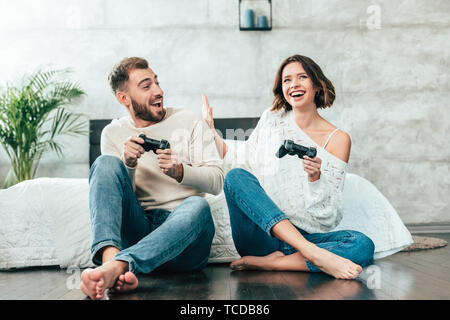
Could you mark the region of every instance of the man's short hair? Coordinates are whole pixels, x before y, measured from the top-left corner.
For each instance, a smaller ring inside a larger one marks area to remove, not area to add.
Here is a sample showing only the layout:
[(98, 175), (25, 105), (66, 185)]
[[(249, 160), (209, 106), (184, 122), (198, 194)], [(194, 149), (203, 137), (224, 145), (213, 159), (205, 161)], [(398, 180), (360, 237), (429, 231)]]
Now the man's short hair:
[(145, 69), (149, 68), (148, 63), (145, 59), (138, 57), (132, 57), (128, 58), (125, 58), (114, 66), (108, 77), (108, 81), (112, 91), (115, 95), (119, 90), (126, 90), (126, 87), (129, 76), (130, 71), (137, 69)]

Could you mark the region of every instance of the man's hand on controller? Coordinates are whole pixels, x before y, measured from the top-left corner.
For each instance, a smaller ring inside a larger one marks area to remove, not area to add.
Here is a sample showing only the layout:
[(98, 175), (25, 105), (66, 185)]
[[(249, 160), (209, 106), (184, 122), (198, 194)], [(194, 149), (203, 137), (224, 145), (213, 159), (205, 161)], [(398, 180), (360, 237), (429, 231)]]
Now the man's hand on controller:
[(131, 136), (127, 138), (127, 139), (124, 143), (122, 158), (122, 160), (126, 166), (131, 167), (136, 167), (138, 160), (145, 152), (144, 148), (140, 145), (144, 143), (144, 141), (142, 138), (135, 136)]
[(182, 164), (179, 164), (177, 160), (177, 154), (171, 149), (157, 149), (156, 152), (158, 155), (157, 157), (159, 161), (159, 165), (163, 172), (167, 175), (173, 178), (179, 182), (181, 182), (183, 178), (184, 173)]

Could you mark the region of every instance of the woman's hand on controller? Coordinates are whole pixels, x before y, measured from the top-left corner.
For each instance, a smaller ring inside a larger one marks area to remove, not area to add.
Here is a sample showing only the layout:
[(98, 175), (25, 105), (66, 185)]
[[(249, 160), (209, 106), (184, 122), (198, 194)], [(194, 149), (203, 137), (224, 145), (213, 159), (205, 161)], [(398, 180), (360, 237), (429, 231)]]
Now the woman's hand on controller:
[(211, 129), (214, 129), (214, 124), (212, 108), (209, 105), (208, 99), (207, 98), (205, 94), (202, 94), (202, 112), (203, 118), (208, 125)]
[(321, 172), (320, 170), (322, 161), (319, 157), (311, 158), (306, 155), (303, 158), (303, 163), (304, 171), (308, 173), (308, 178), (310, 182), (312, 182), (317, 181), (320, 177)]
[(131, 167), (136, 167), (138, 160), (145, 152), (145, 151), (141, 145), (145, 142), (142, 138), (135, 136), (129, 136), (123, 145), (123, 149), (122, 160), (126, 166)]

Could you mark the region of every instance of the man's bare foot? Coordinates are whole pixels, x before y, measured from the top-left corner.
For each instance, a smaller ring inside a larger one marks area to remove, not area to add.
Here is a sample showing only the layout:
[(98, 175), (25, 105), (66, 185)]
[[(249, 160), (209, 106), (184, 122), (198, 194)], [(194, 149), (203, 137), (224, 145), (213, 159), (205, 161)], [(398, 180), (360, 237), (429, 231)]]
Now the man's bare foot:
[(341, 257), (326, 250), (318, 247), (317, 250), (314, 251), (313, 256), (310, 260), (313, 264), (324, 272), (338, 279), (353, 279), (357, 278), (362, 271), (362, 267), (354, 263), (348, 259)]
[(104, 297), (105, 291), (113, 286), (120, 275), (125, 273), (128, 269), (128, 263), (122, 261), (116, 260), (112, 260), (95, 269), (88, 269), (84, 270), (81, 276), (81, 280), (82, 282), (80, 287), (83, 292), (92, 299), (95, 300), (101, 299)]
[(274, 261), (278, 258), (286, 256), (280, 251), (276, 251), (268, 255), (260, 257), (258, 256), (244, 256), (239, 259), (234, 261), (229, 265), (232, 270), (274, 270)]
[(131, 291), (135, 289), (138, 285), (138, 280), (136, 276), (131, 272), (127, 271), (125, 274), (121, 274), (114, 285), (111, 291), (111, 292), (116, 293), (122, 293)]

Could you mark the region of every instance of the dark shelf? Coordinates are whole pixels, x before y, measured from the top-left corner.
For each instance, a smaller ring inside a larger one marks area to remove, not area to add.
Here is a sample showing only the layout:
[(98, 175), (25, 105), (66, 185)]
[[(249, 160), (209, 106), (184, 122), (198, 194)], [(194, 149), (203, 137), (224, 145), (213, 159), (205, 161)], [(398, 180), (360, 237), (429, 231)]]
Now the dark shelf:
[(248, 28), (240, 27), (240, 31), (269, 31), (273, 29), (271, 27), (265, 28)]
[(241, 6), (242, 0), (239, 0), (238, 8), (239, 14), (239, 27), (240, 31), (271, 31), (272, 29), (272, 0), (259, 0), (262, 1), (267, 1), (267, 2), (269, 6), (269, 11), (268, 22), (269, 26), (266, 28), (260, 28), (256, 27), (252, 28), (248, 28), (242, 27), (241, 20)]

